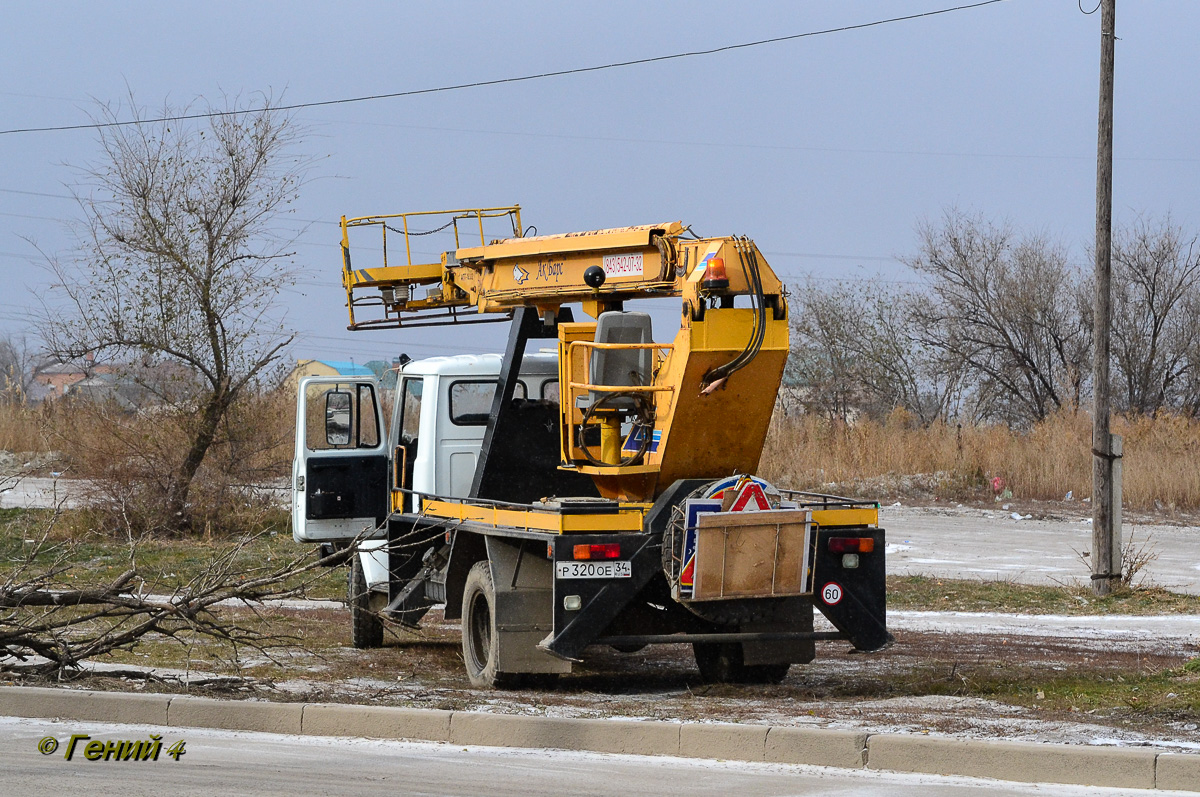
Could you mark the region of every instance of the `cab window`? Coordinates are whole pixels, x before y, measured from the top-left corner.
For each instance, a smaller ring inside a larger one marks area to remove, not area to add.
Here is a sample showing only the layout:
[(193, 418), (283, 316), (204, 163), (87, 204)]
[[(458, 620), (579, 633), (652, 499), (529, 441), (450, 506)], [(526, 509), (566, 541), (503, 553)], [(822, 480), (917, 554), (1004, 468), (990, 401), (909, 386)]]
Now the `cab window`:
[(423, 380), (419, 378), (413, 379), (404, 379), (403, 386), (402, 404), (400, 415), (400, 443), (407, 446), (418, 438), (420, 424), (423, 384)]
[(449, 409), (450, 419), (453, 424), (461, 426), (487, 425), (497, 384), (495, 381), (465, 380), (451, 383), (449, 390)]
[[(495, 380), (460, 380), (452, 383), (449, 388), (449, 411), (451, 422), (460, 426), (486, 425), (490, 417), (497, 384)], [(527, 395), (527, 384), (519, 379), (514, 386), (514, 399), (525, 399)]]
[(319, 451), (377, 447), (381, 440), (373, 385), (348, 383), (317, 383), (305, 387), (305, 443), (308, 450)]

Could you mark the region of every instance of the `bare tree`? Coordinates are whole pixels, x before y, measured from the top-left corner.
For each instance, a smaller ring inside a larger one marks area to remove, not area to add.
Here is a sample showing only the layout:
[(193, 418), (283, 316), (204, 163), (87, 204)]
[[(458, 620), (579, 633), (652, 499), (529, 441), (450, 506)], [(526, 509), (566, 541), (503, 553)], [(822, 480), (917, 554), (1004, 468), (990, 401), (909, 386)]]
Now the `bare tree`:
[[(1022, 235), (1010, 228), (950, 209), (940, 223), (919, 225), (920, 252), (905, 261), (928, 285), (911, 291), (889, 291), (871, 283), (808, 284), (793, 299), (793, 347), (786, 376), (800, 389), (806, 409), (842, 418), (853, 412), (880, 414), (901, 406), (925, 423), (965, 413), (972, 419), (1024, 424), (1036, 422), (1057, 409), (1078, 407), (1089, 385), (1092, 318), (1090, 275), (1070, 265), (1063, 247), (1040, 235)], [(1187, 234), (1168, 217), (1160, 221), (1143, 219), (1117, 230), (1113, 244), (1113, 374), (1117, 407), (1125, 411), (1151, 415), (1165, 408), (1200, 414), (1200, 260), (1200, 237)]]
[(1143, 219), (1117, 230), (1113, 243), (1113, 313), (1112, 346), (1118, 406), (1127, 411), (1147, 414), (1195, 402), (1194, 373), (1200, 363), (1194, 358), (1200, 346), (1200, 330), (1195, 313), (1200, 303), (1200, 258), (1196, 236), (1187, 237), (1169, 216), (1161, 221)]
[[(1179, 396), (1177, 409), (1193, 417), (1200, 417), (1200, 340), (1191, 338), (1186, 351), (1186, 358), (1188, 366), (1181, 376), (1177, 388)], [(1183, 318), (1190, 319), (1200, 318), (1200, 291), (1191, 291), (1184, 301), (1180, 314)]]
[(901, 407), (913, 414), (924, 425), (949, 418), (955, 414), (962, 395), (961, 363), (944, 357), (942, 352), (927, 344), (920, 311), (927, 301), (921, 291), (880, 291), (867, 295), (859, 321), (860, 333), (852, 344), (858, 346), (860, 380), (870, 388), (880, 412)]
[[(308, 162), (294, 153), (299, 134), (290, 119), (265, 100), (259, 108), (207, 108), (212, 115), (198, 122), (180, 119), (186, 112), (168, 108), (156, 116), (176, 118), (168, 122), (147, 122), (100, 128), (101, 160), (85, 168), (83, 183), (76, 193), (84, 218), (78, 248), (70, 259), (51, 261), (57, 280), (54, 297), (63, 307), (47, 313), (43, 326), (52, 353), (69, 360), (93, 353), (161, 374), (164, 366), (173, 366), (181, 378), (152, 385), (166, 404), (181, 411), (188, 422), (188, 445), (169, 466), (162, 497), (176, 530), (189, 526), (189, 490), (221, 427), (222, 420), (239, 396), (269, 374), (294, 336), (283, 327), (279, 293), (293, 281), (287, 267), (296, 233), (285, 233), (278, 223), (297, 195)], [(117, 123), (120, 109), (105, 105), (99, 114), (102, 122)], [(144, 109), (133, 107), (134, 121), (148, 119)]]
[(792, 298), (791, 324), (793, 335), (785, 376), (785, 382), (801, 392), (801, 403), (807, 411), (821, 413), (832, 419), (845, 419), (860, 404), (861, 391), (856, 378), (857, 354), (848, 343), (854, 336), (853, 320), (855, 316), (851, 289), (840, 285), (827, 289), (809, 284)]
[(929, 299), (919, 307), (920, 326), (925, 330), (924, 343), (938, 350), (976, 381), (974, 398), (979, 416), (1021, 424), (1040, 420), (1056, 409), (1077, 407), (1083, 393), (1091, 343), (1084, 319), (1080, 275), (1069, 266), (1065, 250), (1042, 236), (1017, 236), (1009, 226), (998, 226), (951, 209), (938, 226), (927, 222), (919, 226), (920, 252), (904, 262), (930, 280)]
[(789, 368), (789, 379), (804, 388), (808, 406), (834, 417), (846, 418), (851, 410), (879, 416), (897, 408), (905, 408), (925, 425), (952, 415), (961, 392), (961, 381), (954, 363), (944, 362), (939, 352), (922, 343), (917, 310), (925, 300), (921, 294), (883, 289), (874, 284), (837, 283), (824, 287), (810, 282), (794, 298), (793, 326), (794, 337)]

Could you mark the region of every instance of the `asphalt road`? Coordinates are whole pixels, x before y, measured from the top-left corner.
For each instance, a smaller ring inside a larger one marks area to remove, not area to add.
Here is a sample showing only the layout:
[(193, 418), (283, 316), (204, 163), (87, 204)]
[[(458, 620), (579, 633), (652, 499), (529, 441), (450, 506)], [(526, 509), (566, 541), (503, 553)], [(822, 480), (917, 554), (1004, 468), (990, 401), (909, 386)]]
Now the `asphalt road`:
[[(1183, 792), (1125, 790), (1052, 785), (1012, 784), (974, 779), (852, 771), (812, 767), (476, 747), (267, 734), (0, 718), (0, 790), (7, 794), (31, 797), (83, 794), (92, 797), (161, 797), (165, 795), (251, 795), (262, 796), (343, 795), (469, 795), (473, 797), (559, 797), (563, 794), (672, 797), (796, 795), (827, 795), (952, 797), (1022, 795), (1179, 795)], [(63, 758), (72, 733), (90, 735), (93, 740), (140, 740), (155, 732), (162, 736), (164, 747), (182, 738), (186, 741), (185, 754), (176, 762), (163, 753), (156, 762), (87, 761), (77, 748), (71, 762)], [(39, 741), (49, 736), (59, 740), (58, 749), (46, 756), (38, 751)]]

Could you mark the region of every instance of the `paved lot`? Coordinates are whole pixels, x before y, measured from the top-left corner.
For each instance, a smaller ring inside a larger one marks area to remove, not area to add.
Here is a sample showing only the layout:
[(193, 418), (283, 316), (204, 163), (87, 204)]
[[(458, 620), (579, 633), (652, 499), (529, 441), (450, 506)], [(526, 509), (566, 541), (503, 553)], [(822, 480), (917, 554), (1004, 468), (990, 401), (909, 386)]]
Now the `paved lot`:
[[(1091, 549), (1091, 524), (1083, 522), (1090, 511), (1089, 504), (1080, 504), (1076, 519), (1052, 520), (1014, 520), (1010, 512), (999, 510), (886, 507), (881, 511), (881, 523), (887, 530), (889, 574), (924, 574), (951, 578), (1000, 579), (1026, 583), (1087, 584), (1090, 572), (1077, 553)], [(1157, 525), (1125, 525), (1124, 539), (1148, 540), (1159, 557), (1144, 569), (1147, 580), (1173, 591), (1200, 594), (1200, 528)]]
[(71, 509), (77, 505), (80, 493), (78, 480), (59, 479), (40, 477), (27, 477), (11, 483), (6, 481), (0, 485), (4, 489), (0, 494), (0, 508), (51, 508), (58, 506)]
[[(1183, 793), (1053, 785), (1011, 784), (977, 779), (851, 771), (812, 767), (476, 747), (203, 730), (0, 718), (0, 760), (4, 761), (3, 792), (31, 797), (77, 794), (122, 797), (174, 795), (359, 795), (374, 797), (381, 794), (555, 797), (565, 794), (610, 795), (652, 794), (661, 797), (800, 795), (909, 795), (925, 797), (1001, 797), (1034, 793), (1067, 797)], [(71, 733), (86, 733), (100, 740), (141, 740), (156, 732), (166, 745), (185, 738), (186, 754), (177, 762), (164, 755), (152, 762), (86, 761), (77, 752), (70, 762), (63, 759)], [(38, 752), (38, 742), (49, 735), (59, 740), (59, 749), (47, 756)]]

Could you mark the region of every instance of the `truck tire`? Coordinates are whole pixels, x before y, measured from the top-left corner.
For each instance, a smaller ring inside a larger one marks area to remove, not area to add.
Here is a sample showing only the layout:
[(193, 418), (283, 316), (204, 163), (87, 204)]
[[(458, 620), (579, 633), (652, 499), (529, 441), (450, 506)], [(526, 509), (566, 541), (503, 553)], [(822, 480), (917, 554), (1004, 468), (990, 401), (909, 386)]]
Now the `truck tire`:
[(702, 680), (707, 683), (774, 684), (782, 683), (792, 665), (785, 663), (750, 665), (743, 664), (743, 649), (741, 643), (693, 643), (694, 655)]
[(463, 658), (468, 677), (472, 686), (485, 689), (514, 688), (523, 684), (520, 674), (504, 673), (498, 671), (499, 647), (499, 638), (496, 628), (495, 613), (496, 595), (489, 562), (485, 560), (474, 564), (468, 574), (465, 583), (462, 602), (462, 638)]
[(370, 593), (362, 567), (361, 560), (358, 554), (354, 553), (351, 557), (348, 579), (348, 593), (347, 602), (351, 613), (352, 645), (358, 649), (369, 649), (383, 647), (383, 624), (378, 615), (370, 609)]

